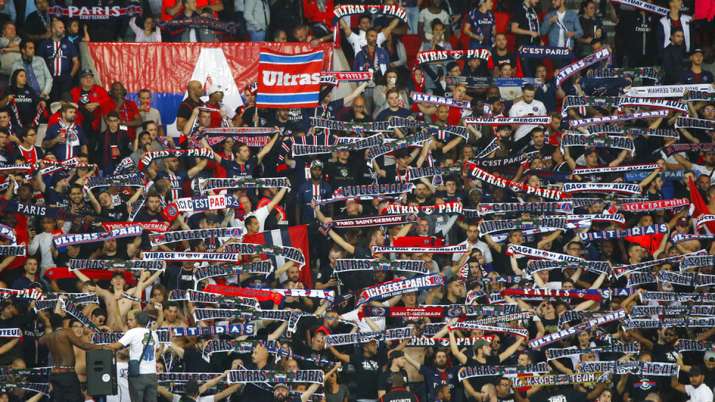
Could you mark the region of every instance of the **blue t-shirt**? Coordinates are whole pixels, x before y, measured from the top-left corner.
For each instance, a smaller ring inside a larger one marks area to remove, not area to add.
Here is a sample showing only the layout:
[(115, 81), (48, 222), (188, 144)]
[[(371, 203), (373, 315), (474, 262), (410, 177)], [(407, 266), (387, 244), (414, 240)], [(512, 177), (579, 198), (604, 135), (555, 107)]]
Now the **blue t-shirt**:
[(242, 177), (253, 176), (257, 166), (258, 162), (256, 156), (251, 156), (251, 158), (242, 165), (238, 163), (234, 160), (228, 160), (222, 159), (221, 164), (227, 172), (227, 177)]
[(472, 39), (471, 43), (477, 44), (482, 47), (491, 47), (493, 42), (492, 33), (495, 22), (494, 14), (490, 11), (483, 13), (476, 8), (468, 13), (468, 21), (472, 29), (472, 32), (477, 35), (483, 35), (483, 39), (480, 43)]
[(411, 112), (404, 108), (400, 108), (394, 112), (388, 108), (386, 109), (380, 112), (377, 117), (375, 121), (388, 121), (390, 117), (396, 116), (406, 118), (411, 116)]
[(61, 132), (65, 132), (66, 139), (65, 143), (58, 143), (49, 150), (58, 160), (63, 161), (79, 155), (81, 146), (88, 144), (86, 138), (81, 127), (77, 125), (75, 125), (69, 130), (62, 128), (59, 124), (55, 124), (47, 129), (45, 140), (51, 140), (59, 136)]

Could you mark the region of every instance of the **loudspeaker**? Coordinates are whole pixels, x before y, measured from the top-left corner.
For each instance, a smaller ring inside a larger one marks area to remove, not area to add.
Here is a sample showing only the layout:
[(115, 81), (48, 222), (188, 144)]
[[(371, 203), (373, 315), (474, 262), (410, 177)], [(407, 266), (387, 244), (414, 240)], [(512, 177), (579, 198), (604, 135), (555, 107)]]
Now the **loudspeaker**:
[(87, 394), (94, 396), (116, 395), (118, 387), (117, 385), (116, 366), (114, 359), (113, 352), (109, 350), (88, 350), (86, 354)]

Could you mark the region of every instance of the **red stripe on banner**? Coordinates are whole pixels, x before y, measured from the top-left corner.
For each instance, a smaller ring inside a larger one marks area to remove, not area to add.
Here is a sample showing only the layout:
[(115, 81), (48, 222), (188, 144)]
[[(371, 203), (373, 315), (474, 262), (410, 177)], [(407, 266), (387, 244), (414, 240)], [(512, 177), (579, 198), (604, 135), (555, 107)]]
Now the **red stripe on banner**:
[(402, 237), (396, 237), (393, 241), (392, 246), (397, 247), (444, 247), (445, 244), (443, 239), (431, 236), (404, 236)]
[[(310, 266), (308, 231), (307, 225), (298, 225), (296, 226), (291, 226), (286, 229), (279, 229), (250, 235), (246, 235), (242, 238), (244, 243), (260, 244), (262, 245), (270, 243), (276, 245), (294, 247), (302, 251), (305, 258), (305, 266), (301, 267), (300, 277), (301, 281), (306, 288), (313, 288), (313, 281)], [(266, 238), (281, 239), (277, 241), (270, 241)]]
[[(107, 86), (114, 81), (122, 81), (129, 92), (135, 92), (144, 87), (154, 92), (167, 93), (184, 93), (195, 68), (202, 48), (220, 48), (223, 52), (239, 89), (255, 82), (258, 75), (258, 61), (261, 48), (266, 48), (286, 54), (294, 54), (322, 49), (324, 53), (324, 64), (321, 69), (327, 69), (331, 44), (321, 44), (317, 49), (305, 43), (252, 43), (246, 42), (212, 43), (113, 43), (92, 42), (88, 44), (89, 53), (93, 61), (102, 85)], [(150, 59), (152, 63), (145, 63)]]
[[(65, 279), (78, 279), (77, 276), (66, 267), (55, 267), (53, 268), (49, 268), (44, 274), (46, 278), (53, 281)], [(94, 281), (111, 280), (115, 272), (114, 270), (105, 270), (84, 269), (78, 270)], [(127, 270), (122, 273), (127, 283), (128, 284), (132, 285), (136, 282), (130, 271)]]
[(208, 284), (202, 291), (212, 293), (220, 294), (226, 296), (241, 297), (254, 298), (260, 302), (271, 301), (277, 304), (281, 303), (283, 299), (283, 295), (270, 291), (258, 289), (244, 288), (235, 286), (225, 285)]
[[(264, 62), (259, 62), (258, 68), (257, 106), (265, 108), (296, 108), (317, 107), (320, 88), (320, 75), (324, 63), (320, 61), (307, 61), (293, 64), (283, 64)], [(314, 100), (292, 100), (288, 99), (272, 100), (262, 100), (262, 95), (282, 95), (286, 96), (293, 95), (298, 96), (303, 95), (314, 96)], [(267, 49), (261, 49), (262, 54), (279, 57), (288, 55)], [(317, 53), (315, 51), (300, 54), (306, 56)]]

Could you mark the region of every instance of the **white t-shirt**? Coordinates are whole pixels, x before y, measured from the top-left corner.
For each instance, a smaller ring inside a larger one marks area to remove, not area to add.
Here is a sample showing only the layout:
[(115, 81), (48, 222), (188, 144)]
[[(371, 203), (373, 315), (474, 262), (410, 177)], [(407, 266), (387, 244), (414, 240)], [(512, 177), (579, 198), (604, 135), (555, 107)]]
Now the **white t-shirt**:
[(127, 370), (128, 372), (128, 362), (124, 361), (117, 361), (116, 366), (117, 373), (117, 377), (118, 393), (114, 395), (109, 395), (105, 398), (107, 402), (130, 402), (130, 396), (129, 392)]
[[(361, 30), (356, 34), (354, 31), (347, 39), (354, 51), (355, 55), (362, 50), (363, 47), (367, 45), (366, 32)], [(378, 47), (384, 43), (386, 39), (385, 35), (381, 31), (377, 35), (376, 43)]]
[(423, 23), (423, 30), (425, 34), (425, 39), (430, 42), (432, 38), (432, 30), (431, 23), (434, 19), (438, 19), (444, 24), (446, 29), (449, 29), (450, 25), (450, 16), (446, 11), (442, 10), (437, 14), (430, 12), (428, 8), (424, 8), (424, 9), (420, 11), (419, 18), (419, 23)]
[[(531, 103), (527, 103), (522, 100), (513, 104), (509, 112), (509, 117), (539, 116), (542, 116), (548, 114), (545, 106), (541, 101), (534, 99)], [(533, 125), (519, 125), (514, 134), (513, 141), (517, 141), (529, 134), (530, 131), (537, 126)]]
[(711, 389), (707, 385), (703, 383), (698, 388), (694, 388), (691, 384), (685, 385), (685, 392), (690, 398), (688, 402), (713, 402), (713, 393)]
[[(477, 242), (471, 245), (468, 240), (464, 240), (461, 244), (465, 244), (469, 247), (471, 246), (470, 251), (476, 248), (476, 249), (480, 250), (485, 259), (485, 263), (493, 263), (493, 257), (491, 251), (486, 243), (482, 242), (481, 240), (477, 240)], [(462, 254), (456, 253), (452, 256), (452, 261), (460, 261)]]
[(566, 13), (566, 11), (560, 12), (562, 11), (557, 11), (556, 15), (559, 22), (559, 27), (558, 25), (559, 31), (558, 46), (561, 47), (566, 47), (567, 43), (568, 42), (565, 34), (566, 34), (563, 28), (563, 19)]
[[(144, 349), (145, 345), (145, 340), (149, 333), (148, 329), (141, 327), (129, 329), (118, 341), (123, 345), (129, 347), (129, 360), (139, 360)], [(152, 332), (152, 340), (147, 348), (140, 365), (140, 374), (156, 374), (156, 358), (155, 347), (158, 343), (158, 338), (155, 332)]]

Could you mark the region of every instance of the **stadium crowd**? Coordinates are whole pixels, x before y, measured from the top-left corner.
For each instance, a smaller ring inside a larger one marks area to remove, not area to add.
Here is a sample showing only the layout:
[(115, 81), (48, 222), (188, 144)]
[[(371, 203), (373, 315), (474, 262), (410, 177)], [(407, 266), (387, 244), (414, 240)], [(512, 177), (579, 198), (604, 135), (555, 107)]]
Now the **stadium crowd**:
[[(387, 0), (380, 2), (317, 0), (145, 0), (137, 11), (101, 20), (61, 17), (67, 7), (115, 7), (134, 11), (123, 1), (0, 0), (0, 397), (0, 401), (228, 401), (631, 402), (712, 402), (715, 377), (715, 286), (715, 91), (712, 71), (714, 27), (712, 1), (588, 0)], [(199, 42), (264, 41), (335, 44), (334, 55), (361, 74), (341, 99), (333, 81), (322, 84), (317, 108), (257, 109), (255, 84), (242, 89), (243, 107), (226, 111), (222, 90), (187, 81), (187, 96), (175, 112), (178, 135), (170, 137), (148, 89), (130, 95), (122, 82), (100, 83), (80, 59), (82, 42)], [(115, 395), (89, 395), (87, 355), (97, 350), (114, 351), (118, 387)], [(334, 9), (350, 5), (380, 5), (334, 19)]]

